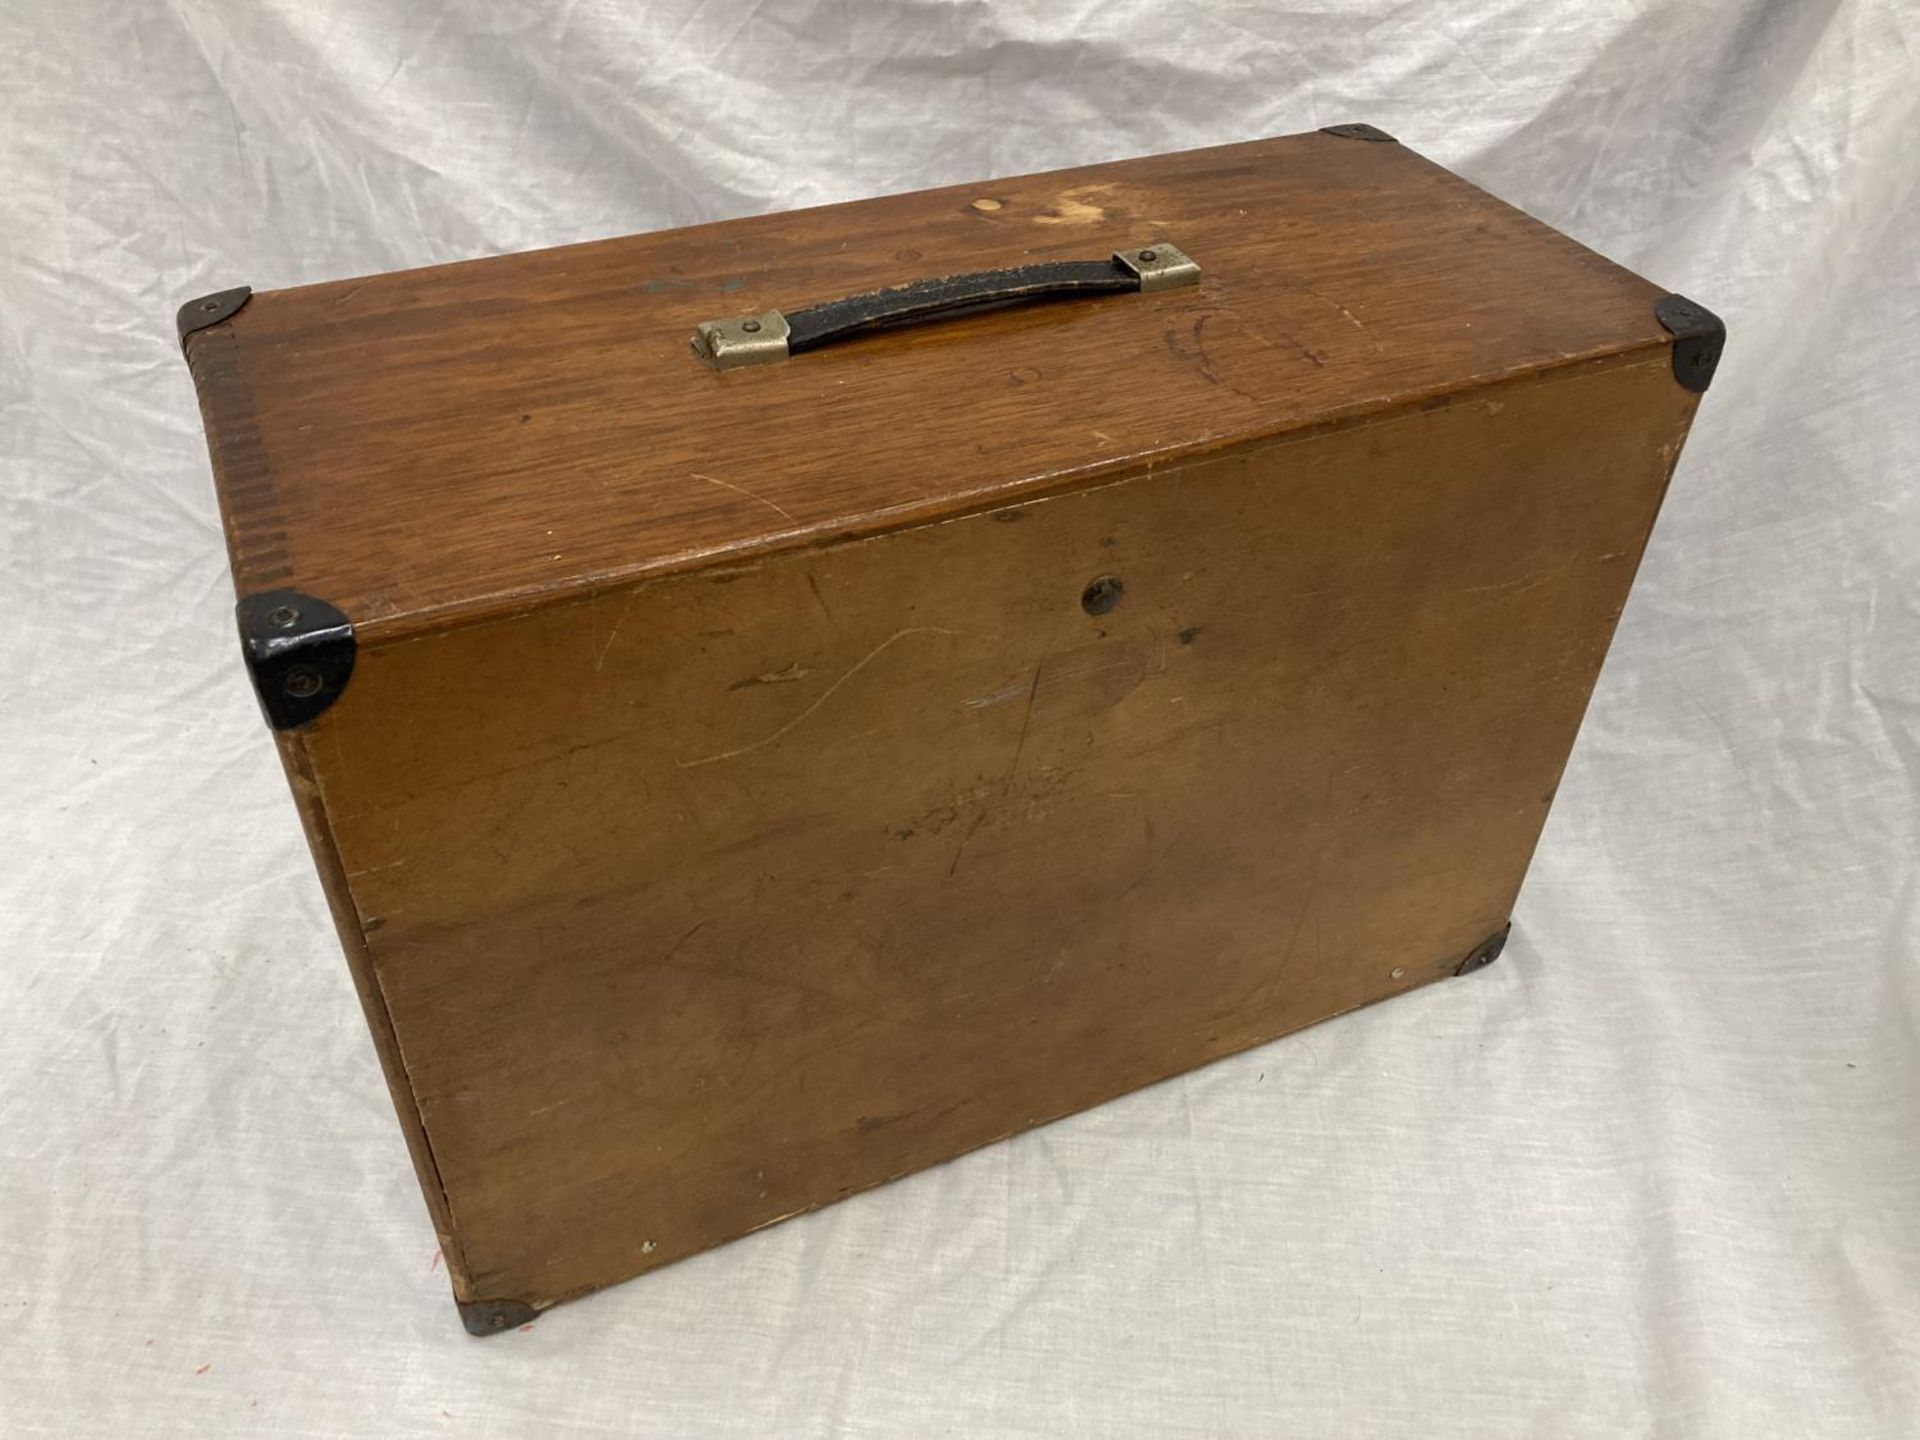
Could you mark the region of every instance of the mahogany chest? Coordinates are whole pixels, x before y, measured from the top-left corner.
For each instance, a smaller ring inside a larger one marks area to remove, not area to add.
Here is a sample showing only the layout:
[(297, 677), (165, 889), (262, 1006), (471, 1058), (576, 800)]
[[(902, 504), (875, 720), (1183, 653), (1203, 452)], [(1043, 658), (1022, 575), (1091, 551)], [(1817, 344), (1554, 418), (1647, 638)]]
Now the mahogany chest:
[(269, 293), (230, 290), (186, 305), (179, 325), (205, 421), (238, 595), (243, 651), (290, 780), (469, 1330), (507, 1329), (542, 1308), (1494, 956), (1722, 334), (1717, 321), (1362, 125)]

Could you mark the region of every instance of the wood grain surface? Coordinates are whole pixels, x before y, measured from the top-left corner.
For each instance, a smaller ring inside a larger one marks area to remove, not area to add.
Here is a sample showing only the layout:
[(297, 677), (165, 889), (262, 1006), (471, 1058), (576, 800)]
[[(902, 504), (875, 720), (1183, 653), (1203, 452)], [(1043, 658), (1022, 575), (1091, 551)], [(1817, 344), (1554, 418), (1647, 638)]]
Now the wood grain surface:
[[(370, 641), (698, 565), (920, 522), (1566, 362), (1668, 343), (1651, 310), (1659, 290), (1400, 146), (1315, 133), (256, 295), (234, 320), (191, 337), (189, 349), (216, 458), (236, 583), (243, 593), (293, 583), (341, 607)], [(864, 338), (763, 368), (716, 375), (690, 353), (689, 334), (702, 319), (818, 302), (933, 275), (1108, 253), (1163, 238), (1185, 249), (1205, 270), (1199, 288), (1018, 307)]]
[[(365, 650), (348, 694), (302, 737), (329, 834), (430, 1147), (463, 1293), (542, 1304), (643, 1270), (1440, 975), (1507, 919), (1694, 404), (1660, 355), (1588, 363), (1379, 419), (899, 533), (643, 583), (611, 594)], [(1086, 614), (1082, 590), (1108, 574), (1125, 586), (1109, 615)]]

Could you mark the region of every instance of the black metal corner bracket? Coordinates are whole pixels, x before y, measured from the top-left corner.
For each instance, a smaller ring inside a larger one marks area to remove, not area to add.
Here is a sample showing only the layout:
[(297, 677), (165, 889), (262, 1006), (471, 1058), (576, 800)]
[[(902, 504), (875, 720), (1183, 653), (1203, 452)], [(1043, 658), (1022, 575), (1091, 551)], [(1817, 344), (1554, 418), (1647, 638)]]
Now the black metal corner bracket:
[(463, 1325), (468, 1334), (478, 1337), (495, 1335), (531, 1322), (537, 1318), (537, 1311), (530, 1305), (514, 1300), (456, 1302)]
[(1347, 123), (1322, 127), (1322, 132), (1342, 138), (1355, 139), (1374, 142), (1397, 143), (1396, 137), (1372, 125), (1363, 123)]
[(1669, 294), (1655, 304), (1656, 319), (1675, 337), (1672, 356), (1673, 373), (1680, 384), (1691, 392), (1705, 392), (1711, 383), (1725, 345), (1726, 333), (1724, 322), (1710, 310), (1678, 294)]
[(177, 312), (177, 331), (183, 354), (189, 336), (197, 331), (230, 319), (244, 307), (253, 294), (250, 287), (242, 286), (207, 295), (187, 302)]
[(1464, 957), (1455, 971), (1455, 976), (1463, 976), (1491, 965), (1502, 954), (1511, 930), (1511, 921), (1482, 942)]
[(343, 691), (354, 668), (356, 644), (353, 628), (347, 616), (334, 606), (298, 591), (282, 588), (247, 596), (238, 601), (237, 616), (244, 656), (261, 706), (271, 726), (280, 731), (310, 722), (335, 702)]

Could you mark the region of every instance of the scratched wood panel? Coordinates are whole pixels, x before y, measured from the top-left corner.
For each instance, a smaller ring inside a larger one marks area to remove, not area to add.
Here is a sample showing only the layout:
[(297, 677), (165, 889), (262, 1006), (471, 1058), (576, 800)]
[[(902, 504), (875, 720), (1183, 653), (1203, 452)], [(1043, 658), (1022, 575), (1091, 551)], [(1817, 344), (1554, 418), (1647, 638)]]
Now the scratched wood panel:
[[(295, 743), (323, 801), (331, 887), (347, 901), (421, 1123), (460, 1295), (546, 1305), (1441, 975), (1507, 919), (1693, 409), (1661, 350), (1581, 364), (1360, 422), (903, 531), (630, 585), (589, 598), (364, 649), (347, 694)], [(1117, 609), (1089, 616), (1081, 590), (1103, 574), (1125, 583)]]
[[(998, 501), (1581, 358), (1666, 344), (1652, 308), (1658, 289), (1401, 147), (1314, 133), (257, 295), (234, 319), (188, 342), (213, 443), (226, 474), (222, 495), (236, 581), (242, 593), (294, 582), (345, 610), (368, 640), (429, 629), (449, 617), (503, 613), (543, 596), (956, 513)], [(934, 275), (1107, 253), (1162, 238), (1185, 248), (1205, 269), (1198, 289), (1027, 306), (863, 338), (770, 367), (716, 375), (691, 354), (687, 337), (701, 319), (815, 302)]]

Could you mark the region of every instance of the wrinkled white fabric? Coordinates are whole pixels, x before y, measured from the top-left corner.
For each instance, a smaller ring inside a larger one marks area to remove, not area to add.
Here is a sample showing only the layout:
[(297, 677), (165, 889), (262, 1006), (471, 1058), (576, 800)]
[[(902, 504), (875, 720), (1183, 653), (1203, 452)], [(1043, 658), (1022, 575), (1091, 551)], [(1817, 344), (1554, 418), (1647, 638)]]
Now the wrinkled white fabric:
[[(1920, 23), (1893, 0), (1462, 0), (1458, 3), (791, 4), (495, 0), (11, 0), (0, 8), (0, 1382), (0, 1433), (11, 1435), (562, 1435), (1915, 1436), (1920, 1430), (1920, 342)], [(1363, 119), (1728, 319), (1732, 343), (1685, 455), (1521, 902), (1509, 955), (1486, 973), (1349, 1017), (544, 1316), (529, 1332), (479, 1344), (458, 1330), (428, 1223), (272, 749), (237, 662), (223, 549), (194, 396), (170, 329), (179, 300), (240, 282), (268, 288), (821, 202), (1308, 129)]]

